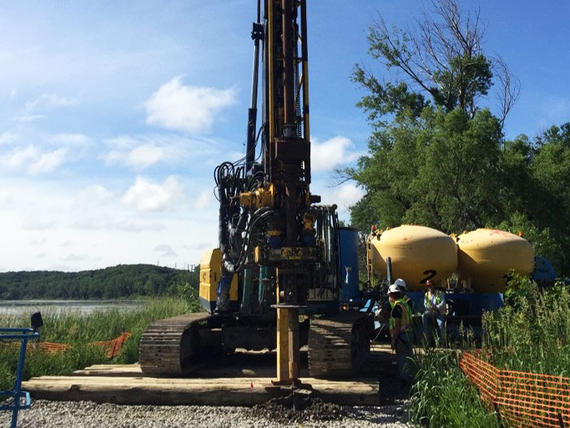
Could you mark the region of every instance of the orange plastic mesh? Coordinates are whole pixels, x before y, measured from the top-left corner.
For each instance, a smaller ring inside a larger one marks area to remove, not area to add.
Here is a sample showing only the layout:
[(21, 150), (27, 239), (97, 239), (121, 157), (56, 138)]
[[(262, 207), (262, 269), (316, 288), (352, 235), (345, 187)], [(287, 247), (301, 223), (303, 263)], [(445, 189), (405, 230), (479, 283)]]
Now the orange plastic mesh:
[(113, 358), (119, 355), (123, 344), (132, 334), (128, 332), (124, 332), (116, 338), (109, 341), (103, 341), (93, 342), (92, 345), (97, 346), (103, 347), (105, 349), (105, 353), (107, 358)]
[[(99, 341), (91, 343), (90, 345), (104, 348), (106, 357), (110, 359), (118, 356), (124, 343), (132, 334), (128, 332), (123, 332), (121, 335), (114, 339), (107, 341)], [(47, 342), (39, 342), (37, 343), (31, 343), (27, 350), (31, 352), (38, 350), (50, 355), (58, 354), (68, 350), (71, 348), (70, 344)], [(6, 344), (2, 344), (2, 346), (9, 346), (15, 349), (19, 349), (19, 342), (7, 342)]]
[(51, 355), (55, 354), (60, 353), (67, 350), (72, 346), (68, 344), (67, 344), (48, 342), (40, 342), (37, 344), (37, 348), (42, 351), (46, 353)]
[(514, 427), (570, 427), (570, 378), (565, 377), (498, 369), (489, 363), (480, 358), (481, 352), (465, 352), (460, 361), (460, 366), (465, 375), (478, 390), (481, 400), (490, 410), (498, 410), (501, 418), (507, 421)]

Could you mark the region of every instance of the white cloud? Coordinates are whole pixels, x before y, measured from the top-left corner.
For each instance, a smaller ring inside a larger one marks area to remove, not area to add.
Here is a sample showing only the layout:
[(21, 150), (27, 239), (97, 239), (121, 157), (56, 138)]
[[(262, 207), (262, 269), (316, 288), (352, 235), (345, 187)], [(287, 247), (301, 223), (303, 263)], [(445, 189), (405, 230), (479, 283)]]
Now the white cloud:
[(214, 196), (213, 191), (209, 189), (210, 190), (204, 190), (199, 193), (196, 198), (193, 204), (193, 207), (200, 210), (207, 208), (213, 201), (214, 200)]
[(71, 228), (75, 230), (88, 231), (100, 231), (107, 232), (116, 231), (132, 233), (133, 232), (160, 232), (165, 230), (165, 226), (163, 224), (155, 223), (150, 223), (127, 218), (119, 219), (109, 217), (97, 210), (96, 215), (84, 215), (80, 218), (76, 219), (71, 225)]
[(79, 262), (87, 260), (88, 258), (86, 255), (82, 254), (70, 254), (63, 258), (64, 261), (69, 262)]
[(200, 134), (210, 130), (216, 116), (223, 108), (233, 105), (236, 101), (236, 92), (234, 88), (222, 90), (208, 87), (184, 86), (180, 77), (175, 77), (168, 82), (161, 86), (144, 104), (147, 114), (146, 123), (153, 125), (157, 125), (165, 128), (187, 132), (191, 134)]
[(38, 149), (34, 146), (30, 145), (22, 148), (15, 149), (8, 153), (0, 157), (0, 162), (5, 168), (12, 169), (17, 169), (37, 159), (38, 155)]
[(61, 133), (51, 135), (46, 138), (47, 141), (52, 144), (56, 144), (73, 147), (83, 147), (89, 144), (91, 140), (88, 136), (78, 133)]
[(0, 205), (2, 205), (4, 207), (10, 203), (11, 203), (13, 199), (11, 194), (7, 191), (3, 190), (0, 190)]
[(128, 135), (123, 135), (114, 138), (106, 139), (105, 142), (106, 144), (112, 147), (116, 150), (126, 150), (131, 148), (139, 144), (139, 141), (135, 138)]
[(314, 139), (311, 144), (311, 165), (312, 171), (317, 172), (332, 170), (336, 167), (355, 161), (360, 155), (360, 153), (350, 151), (354, 145), (350, 139), (340, 136), (338, 136), (321, 143)]
[(172, 258), (177, 257), (177, 253), (173, 250), (171, 246), (164, 244), (163, 244), (156, 246), (153, 251), (160, 253), (159, 256), (162, 257)]
[(182, 194), (181, 186), (177, 178), (173, 176), (169, 176), (162, 184), (158, 184), (139, 176), (134, 183), (125, 194), (122, 199), (124, 203), (134, 206), (140, 211), (160, 211), (164, 210), (173, 204)]
[(363, 197), (365, 193), (364, 190), (352, 183), (345, 183), (334, 190), (332, 197), (340, 210), (346, 211)]
[(17, 134), (9, 131), (7, 131), (1, 134), (0, 135), (0, 146), (3, 145), (7, 145), (12, 143), (18, 139), (19, 137)]
[(120, 163), (139, 171), (155, 164), (163, 160), (167, 157), (165, 150), (162, 148), (152, 144), (144, 144), (127, 151), (111, 150), (105, 158), (107, 164)]
[(50, 107), (63, 107), (72, 106), (77, 104), (77, 99), (71, 98), (55, 95), (57, 94), (42, 94), (37, 98), (31, 101), (28, 101), (25, 106), (27, 111), (32, 111), (39, 107), (43, 106)]
[(350, 216), (349, 208), (357, 202), (364, 196), (365, 192), (353, 183), (348, 182), (338, 186), (331, 187), (327, 180), (324, 180), (322, 177), (314, 181), (311, 186), (312, 193), (321, 195), (323, 204), (329, 205), (336, 204), (338, 208), (337, 210), (340, 218), (343, 220), (349, 220)]
[[(0, 213), (0, 234), (9, 245), (0, 246), (0, 271), (19, 270), (45, 270), (56, 269), (70, 271), (98, 268), (120, 264), (155, 263), (183, 266), (199, 263), (204, 249), (215, 248), (217, 239), (217, 211), (214, 206), (201, 210), (193, 209), (190, 199), (174, 199), (179, 209), (160, 212), (140, 212), (121, 202), (123, 181), (115, 177), (108, 181), (95, 182), (87, 177), (78, 178), (74, 180), (62, 179), (39, 180), (35, 177), (24, 176), (17, 178), (0, 178), (0, 203), (10, 199), (10, 204), (3, 204)], [(168, 245), (176, 253), (176, 257), (164, 257), (154, 249), (160, 245)], [(183, 185), (192, 189), (204, 190), (200, 183), (189, 181)], [(82, 197), (100, 201), (89, 205), (81, 205)], [(85, 259), (74, 258), (73, 255), (85, 255)], [(161, 180), (156, 183), (162, 187), (165, 181)]]
[(36, 121), (45, 118), (45, 116), (40, 114), (24, 114), (26, 115), (21, 115), (13, 117), (12, 120), (22, 123), (28, 123)]
[(6, 154), (0, 156), (0, 164), (7, 169), (15, 170), (24, 169), (31, 175), (35, 175), (52, 172), (66, 161), (67, 149), (61, 148), (51, 151), (43, 152), (33, 145), (30, 145), (22, 148), (17, 148)]
[(94, 184), (85, 187), (79, 191), (75, 197), (74, 204), (81, 209), (85, 209), (85, 207), (94, 206), (100, 206), (109, 201), (110, 201), (113, 195), (110, 191), (103, 186), (98, 184)]
[(67, 153), (67, 149), (61, 148), (53, 151), (40, 154), (35, 161), (31, 163), (28, 169), (29, 173), (33, 175), (52, 172), (65, 162), (65, 160)]
[(45, 218), (28, 217), (24, 219), (23, 218), (21, 226), (25, 230), (38, 231), (49, 230), (54, 228), (57, 223), (53, 220)]
[(178, 164), (182, 162), (186, 163), (199, 158), (202, 162), (198, 165), (203, 166), (221, 150), (219, 142), (198, 138), (189, 138), (173, 134), (150, 134), (152, 135), (129, 136), (127, 135), (105, 140), (105, 144), (111, 148), (104, 156), (105, 164), (110, 165), (122, 165), (136, 171), (141, 171), (147, 168), (160, 163)]

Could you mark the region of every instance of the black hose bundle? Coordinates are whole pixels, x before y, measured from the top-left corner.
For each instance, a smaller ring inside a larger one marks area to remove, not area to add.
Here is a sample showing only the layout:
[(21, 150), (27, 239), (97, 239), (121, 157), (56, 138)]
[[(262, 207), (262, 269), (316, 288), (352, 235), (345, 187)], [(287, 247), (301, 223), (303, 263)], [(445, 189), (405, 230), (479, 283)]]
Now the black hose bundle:
[(265, 177), (263, 171), (258, 171), (253, 174), (246, 174), (245, 167), (239, 161), (235, 163), (225, 162), (219, 165), (214, 171), (214, 177), (217, 189), (217, 198), (220, 204), (219, 215), (219, 241), (223, 259), (223, 270), (232, 273), (241, 270), (246, 262), (249, 249), (258, 224), (273, 213), (269, 208), (262, 208), (252, 213), (250, 209), (241, 206), (239, 202), (239, 193), (254, 190), (262, 186)]

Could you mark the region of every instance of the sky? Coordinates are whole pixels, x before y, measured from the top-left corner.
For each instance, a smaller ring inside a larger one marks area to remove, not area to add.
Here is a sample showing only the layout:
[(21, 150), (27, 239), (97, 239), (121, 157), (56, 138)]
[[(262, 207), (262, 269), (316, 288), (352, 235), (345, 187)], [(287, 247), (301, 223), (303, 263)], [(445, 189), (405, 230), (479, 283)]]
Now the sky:
[[(214, 196), (213, 168), (219, 163), (243, 157), (251, 83), (252, 44), (250, 34), (255, 4), (254, 0), (116, 1), (57, 0), (49, 1), (0, 1), (0, 271), (35, 270), (78, 271), (122, 264), (145, 263), (182, 268), (199, 263), (202, 253), (217, 244), (217, 205)], [(410, 29), (421, 16), (423, 2), (414, 0), (308, 0), (312, 160), (313, 173), (312, 193), (322, 195), (324, 203), (337, 203), (341, 218), (348, 220), (348, 208), (364, 194), (353, 182), (340, 184), (334, 170), (352, 165), (366, 150), (370, 129), (363, 112), (355, 106), (364, 92), (349, 80), (355, 62), (374, 70), (382, 70), (367, 54), (366, 30), (381, 14), (388, 24)], [(550, 126), (570, 121), (570, 86), (567, 81), (570, 58), (569, 29), (570, 3), (560, 0), (542, 4), (529, 0), (464, 1), (460, 4), (479, 4), (485, 28), (485, 50), (493, 55), (501, 55), (522, 83), (520, 98), (504, 127), (508, 139), (523, 133), (533, 137)]]

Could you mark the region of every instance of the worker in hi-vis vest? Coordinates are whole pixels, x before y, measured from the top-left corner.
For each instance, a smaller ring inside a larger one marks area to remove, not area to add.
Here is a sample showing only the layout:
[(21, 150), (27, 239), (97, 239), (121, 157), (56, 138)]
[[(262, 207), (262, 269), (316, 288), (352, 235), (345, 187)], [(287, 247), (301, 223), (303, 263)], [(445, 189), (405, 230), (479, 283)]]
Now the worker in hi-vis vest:
[(404, 279), (400, 278), (397, 278), (394, 282), (394, 283), (399, 289), (402, 294), (402, 299), (407, 306), (409, 310), (410, 316), (413, 315), (414, 311), (414, 304), (413, 300), (409, 299), (411, 298), (405, 294), (407, 290), (407, 285)]
[(403, 299), (403, 294), (397, 284), (391, 284), (388, 290), (388, 295), (391, 308), (389, 323), (389, 328), (391, 339), (391, 347), (396, 351), (398, 374), (400, 378), (404, 383), (404, 386), (409, 386), (412, 380), (410, 356), (412, 355), (411, 313), (409, 307)]
[(427, 289), (424, 298), (424, 304), (425, 310), (422, 316), (422, 320), (424, 331), (428, 345), (435, 346), (435, 334), (437, 329), (437, 337), (440, 344), (443, 333), (443, 326), (445, 318), (447, 305), (446, 304), (445, 295), (441, 290), (435, 289), (433, 282), (431, 280), (427, 280), (425, 285)]

